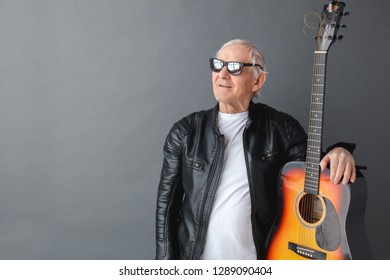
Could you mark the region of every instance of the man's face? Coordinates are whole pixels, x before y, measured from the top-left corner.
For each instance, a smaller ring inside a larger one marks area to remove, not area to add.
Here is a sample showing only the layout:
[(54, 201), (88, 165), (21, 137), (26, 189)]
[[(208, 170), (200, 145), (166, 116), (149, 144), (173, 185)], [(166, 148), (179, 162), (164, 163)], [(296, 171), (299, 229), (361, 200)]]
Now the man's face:
[[(219, 103), (219, 108), (221, 112), (230, 113), (234, 113), (247, 111), (250, 102), (254, 94), (258, 88), (258, 79), (254, 79), (252, 73), (252, 67), (244, 67), (240, 75), (236, 76), (229, 74), (225, 65), (219, 73), (212, 72), (212, 80), (214, 96)], [(246, 47), (239, 45), (234, 45), (223, 48), (220, 52), (217, 58), (226, 62), (231, 61), (246, 63), (250, 62), (249, 52)]]

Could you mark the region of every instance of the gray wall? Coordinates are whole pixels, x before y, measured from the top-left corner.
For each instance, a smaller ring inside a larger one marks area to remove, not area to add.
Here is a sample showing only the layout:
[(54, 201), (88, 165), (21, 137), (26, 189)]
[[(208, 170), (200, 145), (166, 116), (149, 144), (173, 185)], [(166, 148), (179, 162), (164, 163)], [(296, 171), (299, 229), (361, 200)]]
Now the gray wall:
[[(256, 43), (265, 53), (270, 73), (261, 98), (255, 101), (267, 103), (293, 115), (306, 127), (315, 41), (303, 35), (303, 18), (306, 12), (320, 12), (327, 1), (299, 0), (292, 1), (234, 0), (116, 0), (33, 0), (0, 0), (0, 259), (154, 259), (154, 218), (156, 194), (162, 160), (162, 146), (166, 135), (173, 122), (193, 111), (214, 106), (208, 61), (222, 43), (233, 38), (246, 38)], [(375, 259), (390, 259), (390, 221), (387, 207), (390, 189), (386, 181), (389, 132), (389, 57), (388, 14), (389, 2), (384, 0), (355, 0), (346, 2), (351, 15), (342, 21), (349, 27), (341, 32), (345, 38), (331, 47), (328, 63), (324, 147), (339, 140), (357, 143), (356, 162), (369, 167), (365, 173), (369, 189), (366, 213), (366, 224)]]

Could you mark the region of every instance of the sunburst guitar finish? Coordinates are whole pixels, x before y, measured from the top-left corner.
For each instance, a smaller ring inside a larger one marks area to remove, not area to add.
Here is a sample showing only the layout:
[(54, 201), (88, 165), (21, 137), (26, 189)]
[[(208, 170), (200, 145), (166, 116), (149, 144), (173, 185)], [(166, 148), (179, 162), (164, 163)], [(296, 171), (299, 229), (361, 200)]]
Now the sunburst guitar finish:
[(330, 182), (328, 169), (320, 174), (319, 194), (307, 193), (303, 191), (305, 178), (305, 162), (290, 162), (284, 166), (281, 173), (279, 185), (279, 207), (275, 226), (273, 230), (271, 241), (268, 247), (267, 255), (267, 259), (287, 259), (298, 260), (303, 259), (336, 260), (351, 259), (351, 253), (349, 247), (345, 228), (351, 194), (349, 185), (337, 185)]

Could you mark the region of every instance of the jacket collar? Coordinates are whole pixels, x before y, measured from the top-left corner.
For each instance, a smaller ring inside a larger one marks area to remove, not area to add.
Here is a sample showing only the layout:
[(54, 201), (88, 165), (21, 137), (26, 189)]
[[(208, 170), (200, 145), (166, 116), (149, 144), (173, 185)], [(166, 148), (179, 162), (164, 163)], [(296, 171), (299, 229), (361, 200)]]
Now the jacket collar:
[[(255, 110), (255, 105), (253, 101), (251, 100), (249, 104), (248, 111), (248, 120), (247, 125), (248, 127), (254, 118)], [(214, 128), (218, 128), (218, 117), (219, 107), (219, 103), (217, 103), (214, 107), (212, 111), (212, 115), (213, 125)]]

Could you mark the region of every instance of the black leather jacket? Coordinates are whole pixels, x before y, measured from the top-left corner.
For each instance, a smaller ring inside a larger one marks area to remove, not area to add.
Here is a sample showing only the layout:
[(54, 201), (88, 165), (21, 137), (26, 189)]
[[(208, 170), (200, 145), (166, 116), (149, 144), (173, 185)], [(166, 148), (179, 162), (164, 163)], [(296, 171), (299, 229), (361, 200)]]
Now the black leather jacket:
[[(199, 259), (203, 250), (209, 217), (222, 168), (224, 153), (224, 140), (217, 127), (218, 104), (214, 109), (193, 113), (174, 124), (167, 137), (164, 147), (164, 159), (158, 191), (156, 215), (156, 259)], [(289, 161), (305, 159), (307, 135), (301, 125), (292, 117), (263, 104), (251, 102), (249, 109), (249, 119), (243, 135), (244, 147), (250, 191), (252, 212), (251, 216), (254, 241), (258, 259), (264, 259), (266, 239), (276, 214), (277, 200), (277, 184), (279, 172), (282, 166)]]

